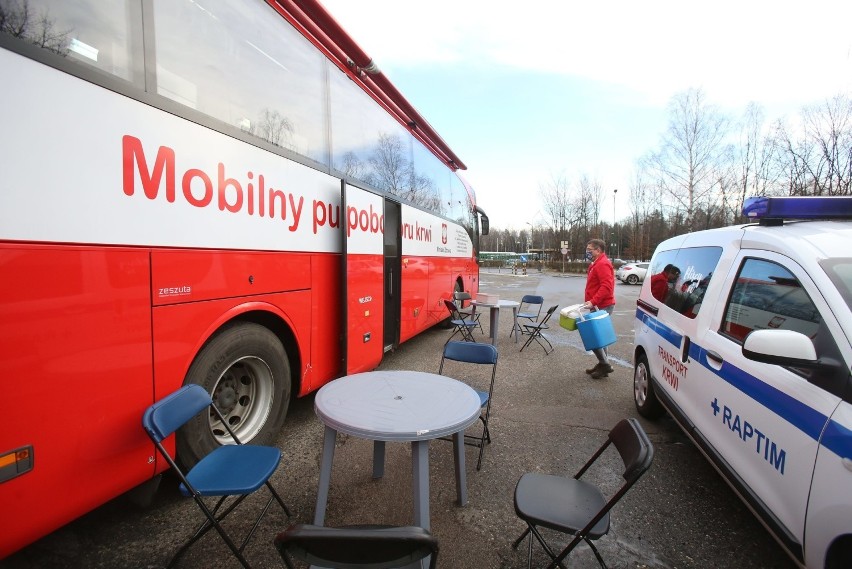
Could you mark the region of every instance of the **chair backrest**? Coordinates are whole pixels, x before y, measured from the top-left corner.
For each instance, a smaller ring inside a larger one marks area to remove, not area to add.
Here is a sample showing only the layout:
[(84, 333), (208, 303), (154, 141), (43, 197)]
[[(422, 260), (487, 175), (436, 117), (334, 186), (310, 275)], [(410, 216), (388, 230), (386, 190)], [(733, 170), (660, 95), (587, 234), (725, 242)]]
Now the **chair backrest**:
[(498, 351), (494, 345), (485, 343), (474, 343), (468, 342), (450, 341), (444, 347), (442, 361), (442, 365), (444, 359), (468, 363), (479, 364), (489, 364), (496, 365), (498, 357)]
[(609, 439), (619, 452), (625, 467), (623, 477), (628, 484), (635, 482), (650, 466), (653, 460), (654, 448), (641, 426), (635, 418), (629, 418), (619, 422), (609, 433)]
[(473, 298), (469, 292), (461, 291), (454, 291), (453, 296), (454, 300), (461, 302), (463, 306), (464, 301), (469, 301)]
[(521, 300), (518, 310), (519, 315), (522, 314), (526, 314), (526, 317), (531, 317), (530, 315), (534, 313), (535, 315), (535, 319), (537, 319), (541, 312), (544, 301), (543, 296), (537, 295), (524, 295)]
[(185, 386), (150, 406), (143, 415), (143, 427), (155, 443), (159, 443), (204, 409), (212, 405), (211, 397), (200, 385), (190, 384)]
[(554, 305), (547, 309), (545, 316), (538, 322), (537, 327), (540, 328), (545, 328), (548, 321), (552, 315), (558, 307), (558, 305)]
[(290, 527), (275, 538), (274, 544), (288, 568), (292, 568), (290, 557), (318, 566), (334, 569), (387, 569), (406, 566), (431, 555), (430, 568), (436, 567), (439, 548), (437, 540), (425, 529), (413, 526), (399, 527), (377, 526), (344, 527), (338, 528), (299, 524)]
[(463, 317), (460, 313), (455, 303), (447, 299), (443, 300), (445, 306), (450, 313), (451, 319), (458, 320), (463, 319)]
[(537, 295), (524, 295), (521, 301), (523, 304), (532, 305), (542, 305), (544, 301), (543, 296)]
[(498, 352), (496, 347), (492, 344), (454, 341), (450, 341), (445, 344), (440, 364), (438, 373), (443, 375), (444, 365), (447, 360), (465, 363), (481, 365), (490, 365), (491, 369), (490, 380), (487, 392), (487, 399), (483, 399), (482, 403), (486, 408), (486, 414), (490, 413), (490, 407), (496, 375)]

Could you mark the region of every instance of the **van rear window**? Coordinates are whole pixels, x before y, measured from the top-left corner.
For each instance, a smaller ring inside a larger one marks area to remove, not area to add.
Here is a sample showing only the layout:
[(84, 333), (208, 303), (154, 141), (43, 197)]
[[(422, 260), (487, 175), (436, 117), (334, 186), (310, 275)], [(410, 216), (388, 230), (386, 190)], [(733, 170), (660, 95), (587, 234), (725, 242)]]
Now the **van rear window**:
[(662, 301), (667, 306), (689, 318), (695, 318), (701, 309), (702, 301), (723, 251), (722, 247), (696, 247), (657, 252), (652, 260), (649, 270), (653, 284), (653, 279), (662, 273), (666, 266), (672, 265), (678, 269), (680, 273), (676, 281), (668, 284), (666, 293)]

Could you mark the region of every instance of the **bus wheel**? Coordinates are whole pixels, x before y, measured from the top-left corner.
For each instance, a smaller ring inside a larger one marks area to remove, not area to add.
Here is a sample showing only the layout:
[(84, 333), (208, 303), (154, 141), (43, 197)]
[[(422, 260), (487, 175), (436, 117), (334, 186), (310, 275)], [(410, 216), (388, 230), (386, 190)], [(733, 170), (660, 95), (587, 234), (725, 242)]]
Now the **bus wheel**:
[[(211, 339), (203, 348), (191, 366), (184, 383), (197, 383), (211, 394), (214, 403), (241, 442), (265, 445), (273, 444), (283, 425), (289, 404), (291, 388), (291, 374), (285, 351), (279, 339), (268, 328), (252, 323), (241, 323), (225, 329)], [(215, 448), (223, 444), (231, 444), (232, 440), (222, 422), (212, 413), (196, 416), (177, 432), (177, 450), (179, 459), (184, 466), (190, 467)]]
[[(461, 303), (455, 299), (455, 293), (461, 292), (462, 290), (461, 284), (456, 280), (453, 290), (453, 294), (451, 298), (454, 304), (459, 308)], [(446, 316), (440, 323), (440, 327), (444, 329), (449, 329), (453, 327), (451, 320), (451, 316), (447, 311)], [(442, 303), (442, 309), (446, 311)]]

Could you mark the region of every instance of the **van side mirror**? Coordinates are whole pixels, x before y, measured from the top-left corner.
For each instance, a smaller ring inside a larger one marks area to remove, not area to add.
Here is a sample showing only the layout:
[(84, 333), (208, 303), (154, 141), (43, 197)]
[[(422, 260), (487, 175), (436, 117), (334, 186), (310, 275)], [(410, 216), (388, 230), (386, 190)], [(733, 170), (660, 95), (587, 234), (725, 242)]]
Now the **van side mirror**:
[(823, 365), (817, 357), (816, 351), (810, 338), (799, 332), (788, 330), (774, 329), (772, 330), (755, 330), (747, 335), (742, 347), (742, 354), (749, 359), (765, 363), (802, 368), (817, 368)]

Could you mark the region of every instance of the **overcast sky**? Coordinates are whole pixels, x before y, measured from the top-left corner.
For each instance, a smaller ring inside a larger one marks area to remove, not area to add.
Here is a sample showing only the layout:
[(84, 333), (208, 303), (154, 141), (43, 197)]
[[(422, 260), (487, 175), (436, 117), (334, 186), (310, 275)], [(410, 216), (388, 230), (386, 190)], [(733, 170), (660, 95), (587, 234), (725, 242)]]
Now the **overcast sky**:
[(575, 182), (583, 174), (602, 183), (606, 200), (602, 216), (608, 221), (629, 215), (627, 194), (637, 158), (656, 148), (669, 120), (666, 105), (672, 96), (689, 88), (703, 88), (707, 101), (737, 119), (750, 101), (762, 104), (769, 120), (797, 115), (802, 106), (819, 103), (839, 93), (852, 91), (852, 0), (771, 1), (721, 0), (700, 3), (681, 0), (611, 0), (607, 2), (467, 0), (321, 0), (326, 8), (436, 130), (469, 168), (461, 174), (473, 185), (493, 227), (524, 229), (527, 223), (543, 224), (540, 187), (559, 175)]

